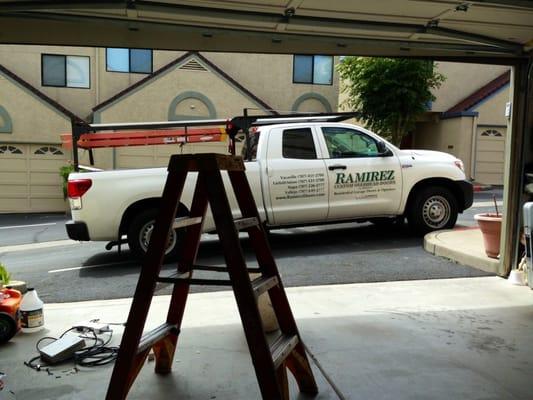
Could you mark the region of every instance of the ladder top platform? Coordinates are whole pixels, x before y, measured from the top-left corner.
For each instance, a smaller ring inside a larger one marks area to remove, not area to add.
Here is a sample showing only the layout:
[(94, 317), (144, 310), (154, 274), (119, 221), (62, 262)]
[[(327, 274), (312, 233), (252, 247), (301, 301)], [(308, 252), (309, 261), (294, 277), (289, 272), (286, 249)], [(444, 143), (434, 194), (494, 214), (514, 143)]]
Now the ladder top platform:
[(195, 172), (202, 171), (224, 170), (229, 171), (244, 171), (245, 167), (243, 159), (241, 156), (236, 156), (213, 153), (206, 153), (204, 154), (200, 154), (172, 155), (169, 162), (168, 171), (177, 170), (186, 170)]

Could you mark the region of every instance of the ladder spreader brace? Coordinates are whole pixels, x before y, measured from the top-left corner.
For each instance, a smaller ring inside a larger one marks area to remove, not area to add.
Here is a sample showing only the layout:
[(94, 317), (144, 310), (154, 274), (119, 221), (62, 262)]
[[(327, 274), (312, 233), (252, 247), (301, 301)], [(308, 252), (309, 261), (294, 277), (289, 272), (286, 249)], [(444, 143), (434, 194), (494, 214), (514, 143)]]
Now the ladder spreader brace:
[[(79, 171), (79, 161), (78, 148), (89, 150), (90, 165), (94, 165), (93, 149), (133, 146), (195, 143), (210, 142), (224, 142), (229, 136), (229, 153), (235, 155), (235, 136), (240, 132), (244, 132), (247, 145), (249, 138), (249, 128), (254, 127), (285, 123), (310, 122), (336, 122), (359, 116), (354, 112), (326, 113), (310, 113), (263, 115), (248, 115), (248, 109), (243, 109), (243, 116), (238, 116), (231, 119), (209, 119), (136, 123), (125, 123), (91, 124), (73, 118), (71, 124), (72, 130), (70, 134), (61, 134), (62, 146), (73, 151), (73, 162), (75, 171)], [(99, 133), (105, 131), (109, 133)]]
[[(291, 371), (301, 392), (311, 395), (318, 394), (318, 389), (298, 330), (248, 182), (242, 158), (218, 154), (172, 155), (169, 165), (167, 178), (156, 222), (142, 267), (107, 393), (107, 400), (124, 400), (152, 348), (155, 355), (155, 373), (170, 374), (190, 285), (194, 284), (207, 285), (217, 284), (232, 286), (262, 397), (269, 400), (289, 400), (287, 369)], [(226, 268), (196, 265), (196, 261), (204, 220), (209, 205), (225, 258)], [(166, 320), (161, 326), (143, 335), (147, 315), (158, 282), (174, 284)], [(171, 275), (160, 276), (161, 268), (170, 232), (176, 223), (187, 227), (181, 244), (176, 271)], [(279, 326), (276, 338), (270, 341), (264, 333), (263, 323), (258, 307), (258, 297), (267, 291)], [(197, 172), (196, 184), (189, 216), (175, 220), (176, 210), (189, 172)], [(239, 239), (239, 230), (247, 232), (257, 259), (259, 277), (251, 281), (250, 275)], [(197, 270), (227, 273), (229, 280), (193, 279), (193, 273)], [(242, 218), (234, 219), (226, 191), (231, 186), (236, 196)], [(221, 169), (227, 173), (230, 185), (223, 182)]]

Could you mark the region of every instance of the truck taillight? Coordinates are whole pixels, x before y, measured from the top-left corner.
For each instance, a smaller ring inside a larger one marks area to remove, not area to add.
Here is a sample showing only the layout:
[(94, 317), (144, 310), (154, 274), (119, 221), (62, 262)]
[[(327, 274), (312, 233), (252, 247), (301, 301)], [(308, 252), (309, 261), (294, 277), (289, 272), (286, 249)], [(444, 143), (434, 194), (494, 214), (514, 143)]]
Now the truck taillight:
[(67, 193), (69, 198), (77, 198), (81, 197), (89, 190), (92, 185), (92, 179), (75, 179), (73, 180), (69, 180), (67, 186)]

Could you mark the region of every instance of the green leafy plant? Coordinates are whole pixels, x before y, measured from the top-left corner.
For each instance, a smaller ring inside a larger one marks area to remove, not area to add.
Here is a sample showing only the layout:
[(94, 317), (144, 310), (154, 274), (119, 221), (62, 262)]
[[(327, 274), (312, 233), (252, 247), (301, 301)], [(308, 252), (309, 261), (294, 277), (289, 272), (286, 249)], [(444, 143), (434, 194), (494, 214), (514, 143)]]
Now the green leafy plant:
[(70, 173), (74, 172), (74, 166), (72, 165), (65, 165), (60, 168), (59, 173), (62, 179), (62, 184), (63, 196), (65, 200), (67, 197), (67, 187), (68, 177)]
[(410, 59), (390, 58), (356, 57), (344, 57), (342, 62), (336, 67), (345, 84), (343, 90), (348, 96), (345, 104), (355, 111), (360, 113), (360, 117), (367, 126), (396, 145), (399, 145), (403, 137), (414, 128), (417, 120), (427, 109), (430, 102), (436, 100), (431, 90), (439, 87), (446, 78), (434, 70), (434, 65), (432, 61)]
[(5, 266), (1, 263), (0, 264), (0, 286), (3, 285), (8, 285), (11, 280), (11, 275), (7, 270)]

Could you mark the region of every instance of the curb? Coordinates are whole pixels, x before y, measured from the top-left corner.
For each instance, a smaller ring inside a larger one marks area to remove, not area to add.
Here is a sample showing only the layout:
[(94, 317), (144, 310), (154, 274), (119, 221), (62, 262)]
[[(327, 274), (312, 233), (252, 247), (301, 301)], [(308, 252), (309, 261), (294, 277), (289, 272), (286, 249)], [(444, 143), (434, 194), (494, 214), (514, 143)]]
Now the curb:
[(491, 259), (485, 255), (482, 241), (481, 232), (476, 228), (474, 229), (464, 229), (444, 230), (427, 233), (424, 237), (424, 250), (434, 255), (446, 258), (457, 263), (484, 271), (490, 273), (497, 274), (500, 262), (498, 259)]

